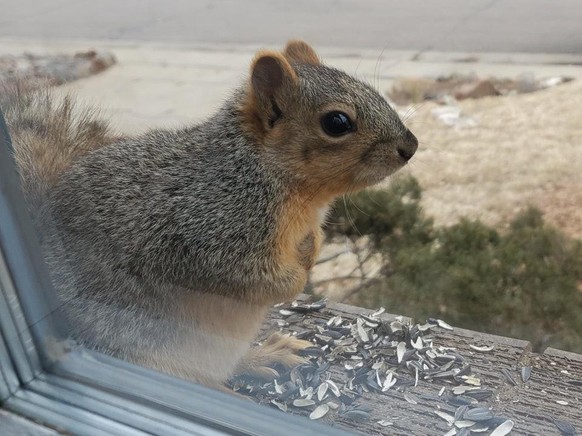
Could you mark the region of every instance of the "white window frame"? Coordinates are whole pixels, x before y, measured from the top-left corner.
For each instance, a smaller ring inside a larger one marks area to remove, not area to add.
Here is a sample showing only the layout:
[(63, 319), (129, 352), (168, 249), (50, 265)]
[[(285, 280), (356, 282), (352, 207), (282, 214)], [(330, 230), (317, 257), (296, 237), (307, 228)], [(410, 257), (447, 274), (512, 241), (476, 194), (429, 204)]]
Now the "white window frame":
[(348, 435), (344, 431), (241, 399), (88, 350), (75, 347), (67, 349), (68, 328), (51, 284), (21, 193), (13, 159), (10, 139), (3, 116), (0, 111), (0, 407), (55, 428), (82, 435), (209, 435), (232, 434), (273, 435)]

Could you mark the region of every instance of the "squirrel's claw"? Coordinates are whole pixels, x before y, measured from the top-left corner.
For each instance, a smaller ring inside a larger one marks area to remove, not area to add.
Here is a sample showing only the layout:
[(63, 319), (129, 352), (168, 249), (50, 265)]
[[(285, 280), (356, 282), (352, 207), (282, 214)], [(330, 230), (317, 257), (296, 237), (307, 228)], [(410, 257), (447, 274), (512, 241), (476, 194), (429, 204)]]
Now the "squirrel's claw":
[(300, 350), (313, 346), (310, 342), (298, 339), (292, 336), (282, 334), (277, 332), (270, 335), (261, 345), (251, 348), (246, 355), (239, 363), (235, 372), (235, 376), (248, 376), (265, 380), (272, 380), (278, 377), (279, 373), (273, 367), (281, 367), (285, 369), (289, 369), (301, 364), (307, 362), (307, 359), (297, 354)]

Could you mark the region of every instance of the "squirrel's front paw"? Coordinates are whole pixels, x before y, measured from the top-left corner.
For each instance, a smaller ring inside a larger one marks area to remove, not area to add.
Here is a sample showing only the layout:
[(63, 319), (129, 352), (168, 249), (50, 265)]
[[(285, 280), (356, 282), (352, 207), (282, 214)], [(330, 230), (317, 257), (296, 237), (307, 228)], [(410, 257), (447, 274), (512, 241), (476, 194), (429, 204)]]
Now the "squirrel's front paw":
[(261, 345), (251, 348), (243, 359), (239, 363), (236, 370), (235, 375), (244, 377), (247, 376), (267, 380), (271, 380), (279, 376), (278, 372), (275, 368), (289, 369), (301, 364), (307, 362), (307, 359), (297, 354), (302, 350), (314, 346), (310, 342), (298, 339), (296, 337), (282, 334), (277, 332), (270, 335)]

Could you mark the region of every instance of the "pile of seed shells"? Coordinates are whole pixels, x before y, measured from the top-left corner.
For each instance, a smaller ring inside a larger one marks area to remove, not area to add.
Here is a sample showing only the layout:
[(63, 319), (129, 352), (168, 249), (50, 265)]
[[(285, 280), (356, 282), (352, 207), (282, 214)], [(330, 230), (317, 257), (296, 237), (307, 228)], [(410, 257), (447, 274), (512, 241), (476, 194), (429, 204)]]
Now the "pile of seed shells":
[[(391, 321), (382, 318), (383, 308), (371, 314), (347, 318), (338, 315), (326, 319), (323, 313), (310, 317), (311, 324), (305, 329), (304, 318), (307, 313), (321, 311), (325, 306), (325, 300), (306, 304), (297, 301), (288, 306), (278, 308), (277, 326), (315, 344), (302, 351), (309, 361), (280, 374), (276, 379), (267, 382), (241, 379), (233, 384), (234, 390), (252, 395), (261, 403), (273, 405), (283, 411), (301, 411), (312, 419), (319, 419), (333, 413), (344, 419), (366, 421), (372, 420), (371, 410), (357, 405), (357, 399), (368, 392), (386, 393), (390, 391), (401, 393), (404, 400), (415, 405), (420, 400), (410, 392), (421, 380), (449, 385), (449, 393), (444, 385), (438, 393), (443, 405), (433, 412), (452, 428), (445, 435), (467, 435), (471, 432), (485, 432), (497, 436), (509, 434), (514, 425), (513, 421), (496, 415), (486, 404), (478, 404), (494, 394), (491, 390), (482, 388), (480, 379), (473, 374), (470, 366), (456, 350), (435, 344), (430, 334), (431, 330), (438, 329), (452, 330), (451, 326), (439, 319), (429, 319), (425, 324), (412, 324), (399, 317)], [(377, 420), (377, 425), (387, 427), (395, 424), (389, 420)], [(474, 346), (475, 351), (489, 351), (493, 348)], [(336, 380), (343, 379), (342, 383), (332, 380), (332, 373)], [(343, 367), (343, 374), (336, 372)]]

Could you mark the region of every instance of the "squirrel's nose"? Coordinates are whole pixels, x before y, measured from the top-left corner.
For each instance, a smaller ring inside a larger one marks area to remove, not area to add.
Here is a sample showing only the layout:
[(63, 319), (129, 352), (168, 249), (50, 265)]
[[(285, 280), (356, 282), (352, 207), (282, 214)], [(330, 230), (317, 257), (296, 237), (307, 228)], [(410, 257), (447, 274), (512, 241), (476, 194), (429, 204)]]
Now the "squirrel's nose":
[(408, 161), (415, 153), (418, 147), (418, 141), (414, 134), (409, 130), (407, 130), (402, 141), (397, 149), (398, 153), (404, 160)]

